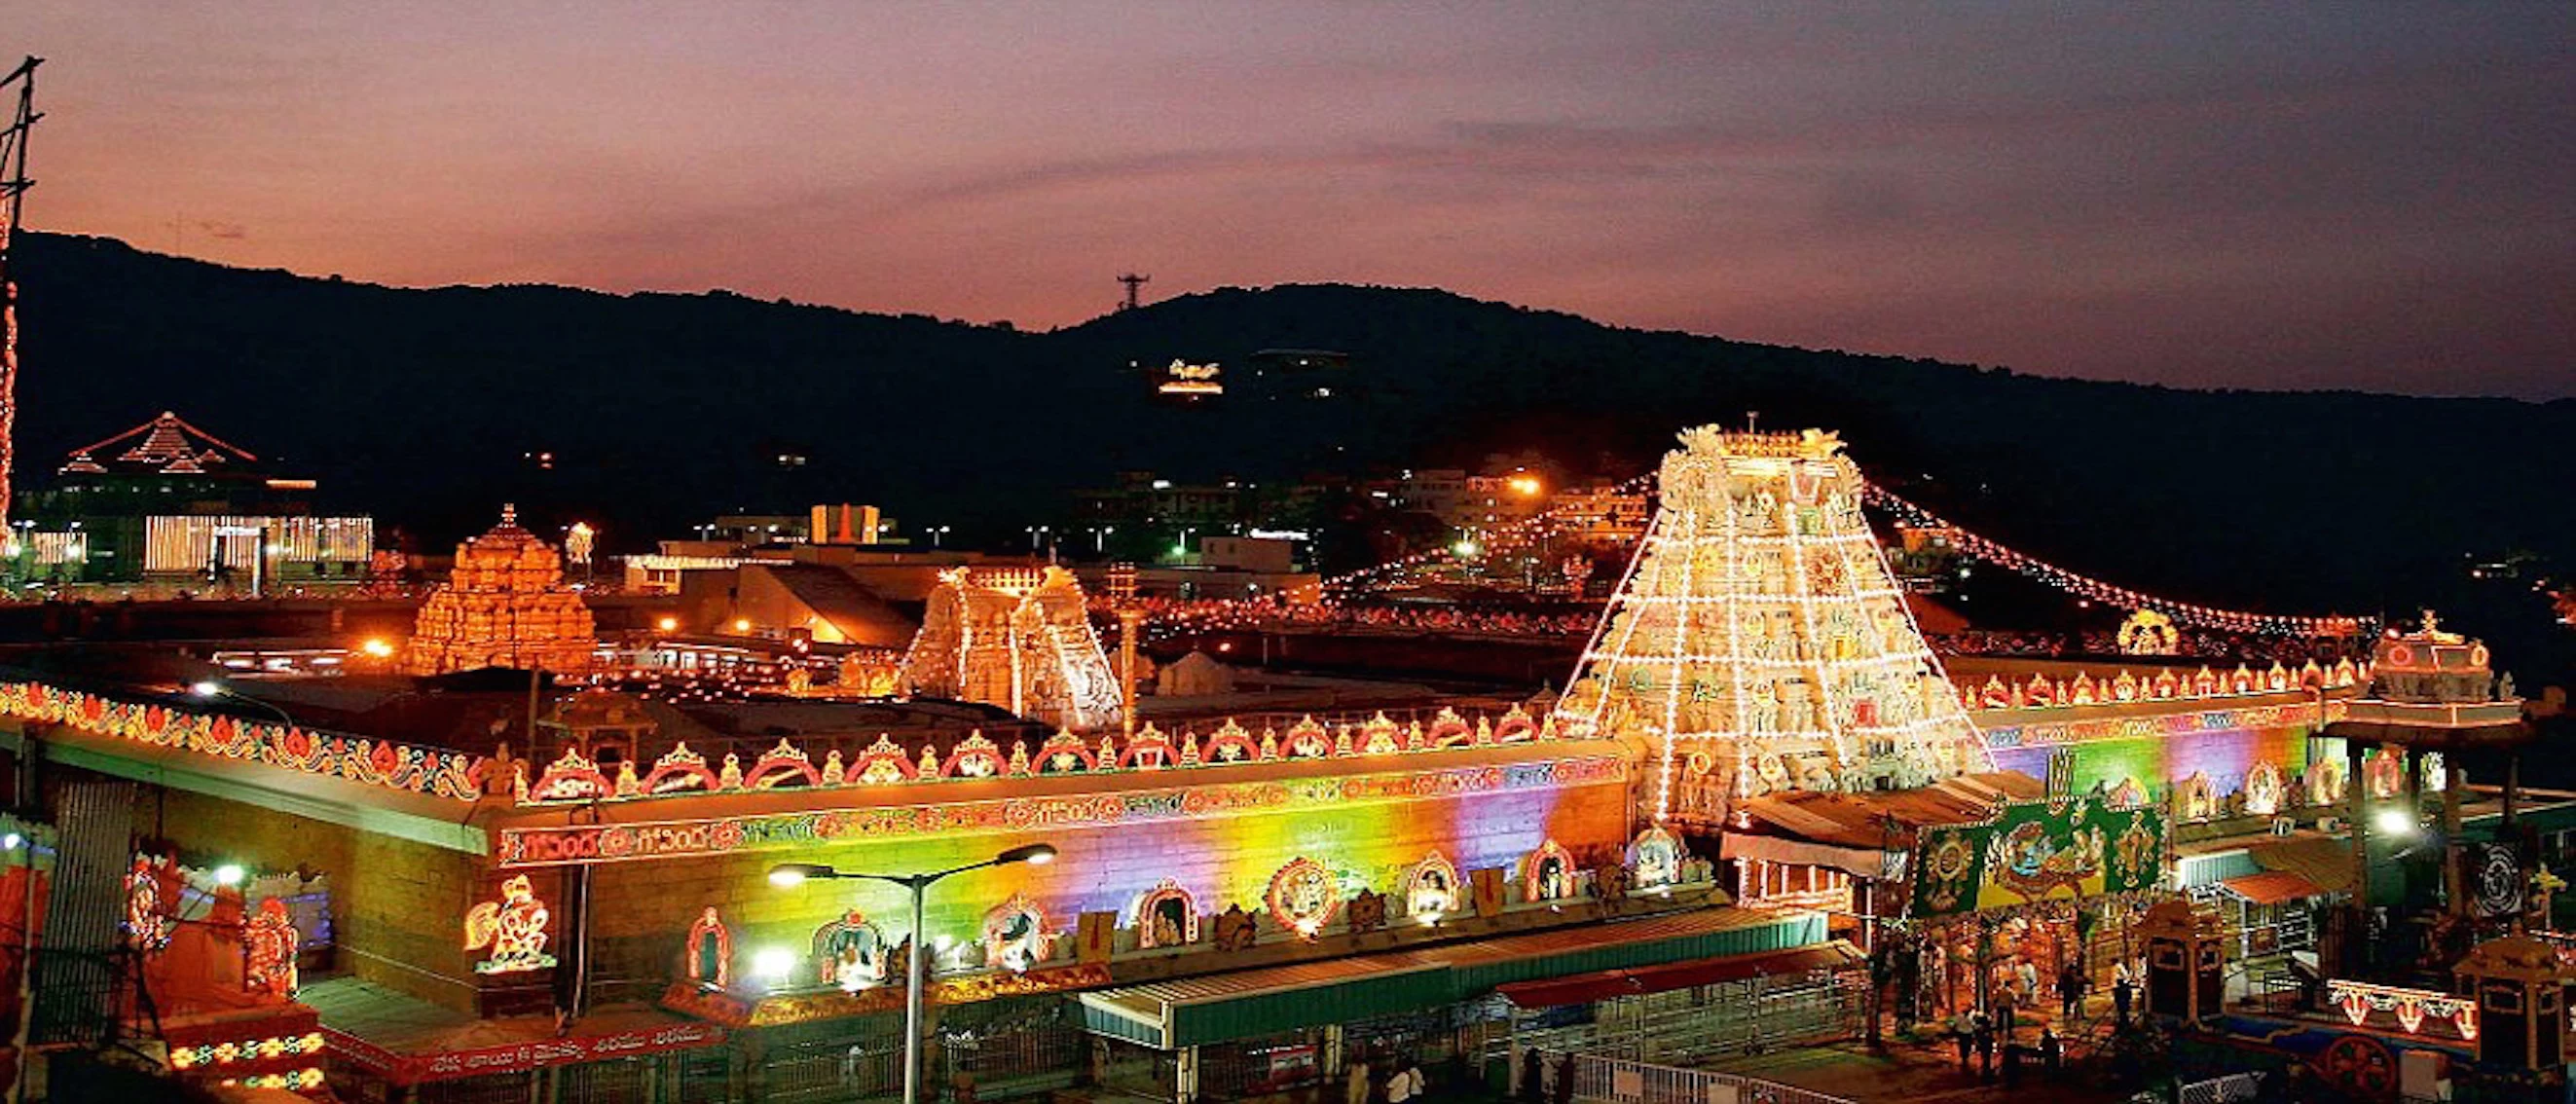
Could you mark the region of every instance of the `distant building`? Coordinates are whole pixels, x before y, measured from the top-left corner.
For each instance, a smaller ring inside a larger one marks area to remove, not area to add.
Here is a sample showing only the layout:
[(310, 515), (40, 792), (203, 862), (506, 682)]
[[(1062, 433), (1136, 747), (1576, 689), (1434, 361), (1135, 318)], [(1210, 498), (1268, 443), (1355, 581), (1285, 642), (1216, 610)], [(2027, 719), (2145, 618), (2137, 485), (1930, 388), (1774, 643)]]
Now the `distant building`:
[(741, 513), (721, 515), (693, 529), (699, 542), (720, 542), (747, 548), (768, 545), (821, 544), (899, 544), (895, 520), (874, 506), (846, 504), (814, 505), (801, 514), (763, 514)]
[(1643, 537), (1649, 517), (1646, 495), (1642, 491), (1624, 492), (1615, 484), (1597, 483), (1589, 486), (1559, 490), (1548, 499), (1548, 510), (1560, 521), (1560, 531), (1566, 536), (1585, 541), (1629, 541)]
[(8, 545), (15, 574), (22, 578), (74, 583), (151, 583), (251, 591), (286, 584), (359, 581), (365, 574), (375, 539), (371, 517), (316, 515), (315, 480), (278, 475), (265, 469), (257, 456), (203, 431), (170, 411), (150, 421), (70, 453), (52, 486), (27, 496), (19, 531)]

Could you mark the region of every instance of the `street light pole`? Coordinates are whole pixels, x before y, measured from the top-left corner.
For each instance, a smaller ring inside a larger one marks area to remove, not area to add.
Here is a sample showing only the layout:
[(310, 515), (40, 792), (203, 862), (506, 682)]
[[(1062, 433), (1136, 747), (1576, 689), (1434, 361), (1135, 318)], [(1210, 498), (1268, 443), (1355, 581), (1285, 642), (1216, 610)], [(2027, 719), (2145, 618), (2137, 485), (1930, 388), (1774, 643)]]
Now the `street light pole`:
[(872, 880), (903, 886), (910, 892), (913, 924), (907, 961), (907, 986), (904, 1052), (903, 1104), (920, 1104), (921, 1042), (923, 1027), (923, 1003), (927, 956), (931, 953), (925, 930), (926, 892), (931, 885), (950, 876), (974, 870), (1023, 862), (1041, 866), (1054, 860), (1058, 852), (1051, 844), (1039, 843), (1011, 848), (988, 860), (926, 874), (886, 875), (840, 871), (828, 865), (805, 863), (782, 864), (772, 868), (768, 879), (779, 888), (792, 888), (814, 879)]
[(905, 1054), (903, 1104), (919, 1104), (921, 1095), (919, 1083), (922, 1063), (920, 1051), (924, 1013), (923, 1002), (927, 957), (932, 951), (925, 932), (926, 893), (931, 882), (938, 876), (924, 877), (916, 875), (907, 880), (911, 895), (911, 947), (906, 959), (907, 976)]

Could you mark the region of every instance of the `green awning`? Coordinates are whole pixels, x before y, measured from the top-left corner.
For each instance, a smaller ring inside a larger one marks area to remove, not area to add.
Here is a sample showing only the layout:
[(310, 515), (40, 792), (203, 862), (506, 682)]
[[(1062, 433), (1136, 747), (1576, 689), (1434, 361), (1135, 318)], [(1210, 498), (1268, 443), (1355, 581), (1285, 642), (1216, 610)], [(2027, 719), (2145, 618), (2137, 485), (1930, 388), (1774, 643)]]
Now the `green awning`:
[(1331, 1022), (1395, 1014), (1447, 1003), (1453, 990), (1446, 966), (1421, 965), (1388, 969), (1373, 956), (1325, 961), (1087, 993), (1079, 998), (1087, 1030), (1167, 1050), (1274, 1034), (1321, 1022), (1317, 1010), (1329, 1009)]
[(1759, 912), (1728, 907), (1692, 910), (1633, 920), (1590, 924), (1427, 947), (1122, 987), (1083, 994), (1077, 999), (1086, 1030), (1166, 1050), (1280, 1034), (1300, 1028), (1428, 1009), (1481, 997), (1501, 984), (1820, 944), (1827, 936), (1822, 914)]
[(1461, 1000), (1476, 996), (1506, 984), (1541, 979), (1739, 954), (1774, 951), (1820, 943), (1827, 938), (1826, 917), (1820, 913), (1775, 913), (1727, 908), (1500, 938), (1419, 952), (1431, 956), (1449, 955), (1456, 968)]

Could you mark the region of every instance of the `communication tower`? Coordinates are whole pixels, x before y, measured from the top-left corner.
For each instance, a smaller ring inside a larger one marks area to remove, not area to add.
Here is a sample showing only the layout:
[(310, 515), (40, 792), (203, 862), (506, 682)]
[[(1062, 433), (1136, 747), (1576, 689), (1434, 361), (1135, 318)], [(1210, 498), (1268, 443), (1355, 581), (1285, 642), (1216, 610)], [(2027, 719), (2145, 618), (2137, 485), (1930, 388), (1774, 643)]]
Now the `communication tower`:
[(28, 137), (39, 115), (33, 110), (34, 74), (43, 59), (30, 55), (0, 81), (0, 97), (14, 87), (17, 99), (8, 124), (0, 130), (0, 534), (7, 531), (12, 500), (10, 477), (14, 461), (14, 434), (18, 336), (16, 319), (17, 289), (15, 281), (13, 244), (20, 222), (24, 192), (33, 184), (26, 171)]

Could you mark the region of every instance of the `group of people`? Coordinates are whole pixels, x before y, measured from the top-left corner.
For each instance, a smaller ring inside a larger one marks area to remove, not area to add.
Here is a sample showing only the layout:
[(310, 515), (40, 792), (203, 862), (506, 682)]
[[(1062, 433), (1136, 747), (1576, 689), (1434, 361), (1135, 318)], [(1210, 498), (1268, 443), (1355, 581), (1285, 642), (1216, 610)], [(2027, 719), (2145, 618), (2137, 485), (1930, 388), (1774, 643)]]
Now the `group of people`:
[(1354, 1057), (1346, 1073), (1346, 1104), (1409, 1104), (1429, 1099), (1431, 1084), (1418, 1062), (1409, 1058), (1396, 1061), (1382, 1084), (1375, 1079), (1376, 1068), (1365, 1057)]
[(1571, 1053), (1558, 1054), (1551, 1074), (1542, 1052), (1534, 1049), (1522, 1052), (1521, 1067), (1517, 1081), (1517, 1098), (1524, 1104), (1570, 1104), (1573, 1098), (1575, 1075), (1575, 1059)]
[[(2014, 1029), (2019, 1020), (2019, 1009), (2036, 1007), (2036, 971), (2027, 960), (2011, 964), (1998, 964), (1999, 975), (1992, 994), (1998, 1009), (1992, 1018), (1984, 1010), (1961, 1010), (1952, 1016), (1947, 1026), (1962, 1070), (1990, 1081), (1999, 1078), (2008, 1087), (2018, 1083), (2025, 1062), (2035, 1062), (2053, 1076), (2065, 1064), (2065, 1044), (2054, 1028), (2067, 1025), (2073, 1031), (2082, 1021), (2085, 1001), (2094, 989), (2093, 978), (2073, 962), (2060, 967), (2054, 987), (2058, 1002), (2058, 1019), (2043, 1026), (2035, 1044), (2025, 1046), (2016, 1040)], [(2114, 1030), (2126, 1029), (2137, 993), (2139, 973), (2126, 961), (2115, 963), (2111, 991)]]
[(2006, 1087), (2018, 1086), (2025, 1061), (2035, 1061), (2053, 1077), (2064, 1067), (2063, 1043), (2051, 1026), (2044, 1026), (2036, 1045), (2026, 1047), (2015, 1038), (2010, 1021), (2000, 1026), (1982, 1011), (1960, 1013), (1952, 1018), (1949, 1030), (1954, 1039), (1962, 1072), (1974, 1072), (1983, 1080), (1994, 1080), (1999, 1076)]

